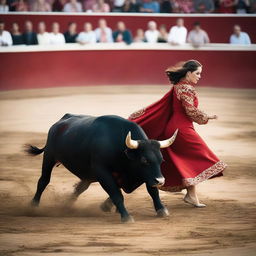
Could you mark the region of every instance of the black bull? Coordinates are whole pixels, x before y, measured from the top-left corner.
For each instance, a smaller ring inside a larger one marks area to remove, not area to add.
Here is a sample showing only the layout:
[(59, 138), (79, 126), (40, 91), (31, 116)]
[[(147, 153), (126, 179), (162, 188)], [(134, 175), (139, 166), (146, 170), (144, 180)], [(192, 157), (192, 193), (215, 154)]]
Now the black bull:
[[(161, 173), (160, 166), (163, 159), (159, 148), (170, 146), (174, 141), (176, 134), (170, 139), (163, 141), (149, 140), (143, 130), (136, 124), (120, 117), (116, 116), (108, 116), (94, 117), (90, 116), (66, 114), (56, 123), (50, 128), (46, 144), (42, 149), (29, 145), (26, 151), (32, 155), (36, 155), (44, 152), (42, 167), (42, 173), (37, 186), (37, 190), (32, 201), (32, 205), (38, 205), (43, 191), (49, 183), (51, 175), (52, 169), (56, 164), (60, 163), (81, 180), (71, 197), (75, 199), (89, 187), (90, 183), (99, 182), (110, 198), (102, 204), (102, 209), (107, 210), (109, 206), (113, 203), (121, 215), (122, 222), (132, 222), (133, 218), (129, 214), (124, 205), (124, 199), (120, 189), (122, 188), (126, 193), (130, 193), (144, 183), (146, 183), (147, 190), (153, 200), (154, 206), (158, 216), (164, 216), (168, 215), (168, 211), (159, 198), (158, 186), (164, 185), (164, 178)], [(132, 133), (133, 141), (131, 138)]]

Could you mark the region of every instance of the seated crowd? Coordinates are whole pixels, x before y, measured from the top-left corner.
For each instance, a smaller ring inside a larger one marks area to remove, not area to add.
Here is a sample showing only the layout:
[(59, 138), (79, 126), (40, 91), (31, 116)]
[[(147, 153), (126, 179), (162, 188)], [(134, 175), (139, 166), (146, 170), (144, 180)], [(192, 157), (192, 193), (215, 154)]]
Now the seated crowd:
[[(5, 25), (4, 22), (0, 21), (0, 46), (21, 45), (62, 45), (66, 43), (78, 43), (83, 45), (85, 44), (121, 42), (128, 44), (135, 42), (156, 43), (168, 43), (172, 45), (181, 45), (188, 43), (195, 47), (199, 47), (210, 42), (207, 32), (202, 29), (199, 22), (195, 22), (192, 30), (187, 33), (187, 29), (184, 25), (184, 21), (182, 18), (178, 18), (175, 25), (173, 25), (168, 32), (166, 25), (163, 24), (158, 27), (156, 21), (148, 21), (148, 28), (145, 32), (141, 29), (137, 29), (135, 37), (132, 35), (131, 31), (127, 29), (125, 23), (121, 21), (118, 22), (114, 31), (107, 25), (107, 21), (103, 18), (98, 21), (98, 26), (95, 30), (90, 22), (86, 22), (83, 27), (83, 31), (78, 34), (76, 22), (69, 22), (67, 30), (63, 35), (60, 31), (59, 23), (56, 22), (52, 23), (51, 32), (47, 32), (46, 25), (43, 21), (38, 23), (37, 34), (33, 29), (33, 25), (31, 21), (26, 21), (23, 34), (20, 31), (18, 23), (13, 23), (11, 33), (4, 29)], [(233, 33), (230, 37), (230, 43), (247, 45), (251, 44), (250, 37), (246, 32), (242, 32), (240, 25), (235, 25), (233, 29)]]
[(0, 0), (0, 13), (12, 11), (22, 12), (26, 11), (39, 12), (82, 12), (130, 12), (153, 13), (256, 13), (256, 0)]

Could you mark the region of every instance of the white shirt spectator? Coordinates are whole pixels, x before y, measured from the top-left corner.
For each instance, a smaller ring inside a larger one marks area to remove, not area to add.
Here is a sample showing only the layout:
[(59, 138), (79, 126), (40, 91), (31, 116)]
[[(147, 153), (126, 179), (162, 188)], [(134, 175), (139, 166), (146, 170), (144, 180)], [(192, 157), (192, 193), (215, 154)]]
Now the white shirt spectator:
[(65, 39), (63, 34), (59, 33), (55, 34), (56, 33), (49, 33), (50, 37), (50, 44), (53, 45), (61, 45), (65, 44)]
[(4, 30), (0, 36), (0, 46), (11, 46), (13, 43), (11, 35), (9, 32)]
[(88, 32), (80, 32), (76, 40), (78, 42), (83, 44), (90, 43), (96, 43), (97, 39), (96, 41), (96, 35), (94, 31), (90, 31)]
[(9, 12), (9, 6), (7, 5), (0, 5), (0, 13), (4, 13)]
[(38, 44), (41, 45), (49, 45), (50, 43), (50, 33), (46, 32), (42, 33), (44, 34), (37, 34)]
[(159, 34), (159, 31), (157, 30), (147, 30), (145, 33), (145, 38), (148, 43), (157, 43)]
[(232, 34), (230, 38), (230, 42), (231, 44), (235, 44), (250, 45), (251, 43), (251, 41), (249, 35), (245, 32), (240, 32), (240, 35), (238, 36), (234, 34)]
[(186, 40), (187, 33), (187, 29), (183, 26), (173, 26), (170, 30), (168, 37), (168, 42), (170, 43), (177, 44), (182, 45), (180, 44), (185, 44)]
[(96, 36), (96, 40), (99, 42), (113, 42), (112, 31), (109, 27), (106, 27), (103, 32), (101, 28), (97, 28), (95, 31)]
[(78, 1), (75, 5), (75, 7), (70, 3), (66, 3), (64, 6), (63, 11), (66, 12), (80, 12), (84, 11), (82, 9), (82, 4), (79, 2)]
[(114, 0), (114, 6), (117, 7), (122, 7), (124, 5), (125, 1), (126, 0)]

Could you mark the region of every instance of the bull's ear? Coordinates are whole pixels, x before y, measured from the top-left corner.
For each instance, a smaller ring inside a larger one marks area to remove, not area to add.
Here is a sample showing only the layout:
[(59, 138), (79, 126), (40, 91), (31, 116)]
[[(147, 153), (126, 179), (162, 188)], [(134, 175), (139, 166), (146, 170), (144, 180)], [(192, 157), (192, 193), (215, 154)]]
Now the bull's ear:
[(125, 151), (124, 151), (128, 159), (133, 160), (137, 159), (136, 158), (135, 150), (126, 149)]

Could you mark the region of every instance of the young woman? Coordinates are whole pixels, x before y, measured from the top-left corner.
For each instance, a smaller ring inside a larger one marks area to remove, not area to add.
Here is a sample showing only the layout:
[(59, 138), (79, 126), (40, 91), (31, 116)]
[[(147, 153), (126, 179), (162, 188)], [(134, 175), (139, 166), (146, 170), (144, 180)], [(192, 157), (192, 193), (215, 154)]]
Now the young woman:
[(166, 73), (170, 81), (173, 86), (169, 92), (161, 99), (148, 107), (133, 113), (128, 119), (135, 122), (142, 127), (150, 139), (162, 140), (170, 137), (178, 128), (178, 133), (176, 139), (171, 147), (162, 150), (164, 161), (161, 167), (162, 173), (166, 180), (164, 186), (159, 189), (169, 191), (180, 191), (185, 188), (187, 191), (184, 201), (197, 207), (205, 207), (206, 205), (199, 202), (196, 192), (195, 186), (199, 183), (210, 178), (221, 176), (226, 164), (219, 160), (215, 155), (208, 147), (203, 140), (194, 129), (193, 122), (200, 124), (207, 124), (209, 120), (217, 119), (217, 115), (209, 115), (198, 109), (198, 99), (195, 87), (201, 76), (202, 70), (202, 66), (197, 60), (189, 60), (189, 61), (167, 69)]

